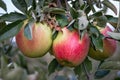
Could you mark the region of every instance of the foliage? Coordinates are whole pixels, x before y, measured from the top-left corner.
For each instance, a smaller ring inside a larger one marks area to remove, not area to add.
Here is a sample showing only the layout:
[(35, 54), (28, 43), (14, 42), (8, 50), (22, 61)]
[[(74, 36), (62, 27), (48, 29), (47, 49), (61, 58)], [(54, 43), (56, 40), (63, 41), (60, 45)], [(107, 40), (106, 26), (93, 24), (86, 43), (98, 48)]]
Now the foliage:
[[(56, 27), (63, 27), (67, 26), (70, 30), (74, 28), (80, 31), (88, 30), (91, 41), (91, 46), (98, 50), (102, 51), (103, 49), (103, 44), (102, 39), (105, 37), (101, 34), (100, 34), (99, 30), (96, 26), (103, 28), (105, 27), (107, 23), (109, 23), (114, 26), (115, 30), (115, 32), (108, 32), (109, 38), (114, 39), (118, 41), (120, 41), (120, 36), (119, 38), (120, 32), (120, 15), (119, 17), (115, 17), (111, 15), (106, 14), (107, 9), (111, 9), (115, 14), (118, 14), (117, 9), (114, 4), (109, 1), (111, 0), (11, 0), (14, 5), (20, 12), (15, 12), (7, 13), (7, 10), (6, 3), (2, 0), (0, 0), (0, 6), (4, 11), (5, 9), (6, 13), (0, 15), (0, 59), (1, 63), (0, 76), (1, 79), (10, 80), (30, 80), (29, 77), (33, 74), (32, 78), (34, 78), (37, 80), (47, 80), (49, 77), (49, 80), (65, 80), (69, 79), (73, 80), (77, 80), (76, 77), (80, 80), (90, 80), (91, 74), (95, 75), (93, 78), (99, 79), (105, 77), (103, 76), (109, 75), (109, 70), (120, 70), (120, 61), (107, 61), (103, 62), (95, 72), (96, 73), (91, 72), (94, 70), (91, 58), (87, 57), (82, 64), (73, 68), (71, 68), (63, 69), (66, 67), (59, 64), (56, 59), (54, 59), (52, 55), (48, 56), (51, 57), (48, 61), (44, 60), (44, 57), (39, 59), (31, 59), (24, 56), (21, 53), (14, 42), (14, 36), (18, 33), (22, 26), (25, 26), (25, 29), (24, 34), (30, 41), (32, 38), (31, 26), (33, 22), (45, 21), (53, 27), (53, 37), (58, 34), (57, 33)], [(94, 7), (96, 7), (101, 10), (96, 10), (96, 8)], [(68, 74), (69, 71), (71, 71), (71, 74)], [(60, 73), (64, 73), (61, 76)], [(51, 75), (53, 76), (55, 77), (51, 77)], [(118, 1), (120, 0), (115, 0)], [(84, 16), (84, 21), (83, 19)], [(106, 70), (103, 69), (108, 69)], [(71, 77), (68, 76), (70, 75)]]

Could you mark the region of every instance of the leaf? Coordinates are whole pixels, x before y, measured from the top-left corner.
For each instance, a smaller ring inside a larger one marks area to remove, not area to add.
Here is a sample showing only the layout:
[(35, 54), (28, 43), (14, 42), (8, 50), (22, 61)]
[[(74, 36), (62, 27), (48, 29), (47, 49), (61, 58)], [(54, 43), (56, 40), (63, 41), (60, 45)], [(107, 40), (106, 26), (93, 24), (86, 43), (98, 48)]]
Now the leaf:
[(0, 31), (0, 41), (2, 41), (11, 37), (15, 36), (19, 31), (23, 24), (23, 22), (21, 21), (18, 21), (14, 22), (10, 24), (9, 24), (2, 29)]
[(25, 1), (27, 5), (27, 7), (30, 7), (32, 5), (33, 1), (36, 1), (34, 0), (25, 0)]
[(107, 32), (108, 35), (117, 40), (120, 40), (120, 33), (111, 32)]
[(17, 8), (24, 13), (27, 13), (27, 5), (25, 1), (26, 0), (12, 0), (12, 2), (16, 8)]
[(108, 22), (118, 23), (116, 22), (118, 22), (118, 18), (110, 15), (105, 15), (107, 18)]
[(58, 23), (60, 27), (64, 27), (68, 24), (68, 20), (66, 16), (64, 15), (56, 15), (56, 18)]
[(59, 70), (58, 71), (62, 69), (64, 67), (58, 63), (56, 59), (53, 59), (50, 63), (48, 67), (49, 75), (55, 72), (55, 70)]
[(103, 50), (103, 37), (105, 37), (101, 34), (100, 33), (98, 29), (94, 26), (90, 24), (89, 26), (90, 28), (91, 37), (90, 35), (92, 42), (92, 43), (94, 46), (96, 50), (104, 51)]
[(79, 15), (77, 11), (78, 10), (76, 10), (72, 7), (70, 7), (70, 13), (73, 18), (73, 19), (77, 19)]
[(105, 27), (107, 22), (107, 20), (106, 16), (101, 16), (96, 18), (97, 24), (99, 27)]
[(102, 11), (97, 11), (99, 12), (96, 12), (89, 16), (90, 20), (92, 18), (96, 18), (102, 16)]
[(89, 59), (88, 56), (84, 61), (84, 63), (88, 72), (90, 72), (92, 69), (92, 63)]
[(105, 61), (105, 62), (101, 64), (100, 69), (104, 69), (113, 70), (120, 70), (120, 61)]
[(33, 36), (32, 35), (32, 29), (34, 22), (34, 20), (30, 19), (26, 25), (25, 24), (24, 33), (25, 37), (27, 37), (27, 39), (32, 40)]
[(117, 16), (117, 9), (113, 3), (108, 0), (103, 0), (102, 2), (105, 6), (109, 7)]
[(7, 11), (7, 8), (5, 3), (3, 2), (5, 1), (0, 0), (0, 7), (6, 11)]
[(10, 12), (12, 13), (2, 15), (1, 17), (0, 15), (0, 22), (6, 21), (13, 22), (19, 20), (25, 20), (27, 17), (25, 15), (15, 12)]
[(65, 14), (65, 10), (60, 8), (53, 8), (46, 7), (44, 8), (44, 12), (46, 12), (56, 14)]
[(77, 65), (74, 69), (75, 74), (77, 75), (81, 75), (82, 73), (82, 66), (80, 64), (78, 67)]
[(94, 79), (100, 79), (104, 77), (110, 73), (110, 70), (97, 70), (95, 73), (94, 77), (96, 78)]

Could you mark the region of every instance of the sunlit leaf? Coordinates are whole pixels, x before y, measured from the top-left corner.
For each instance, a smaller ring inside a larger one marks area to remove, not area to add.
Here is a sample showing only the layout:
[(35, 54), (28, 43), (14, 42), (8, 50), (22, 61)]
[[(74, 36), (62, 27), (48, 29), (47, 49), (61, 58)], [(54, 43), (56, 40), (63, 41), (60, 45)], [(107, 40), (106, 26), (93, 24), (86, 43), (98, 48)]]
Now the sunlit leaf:
[(113, 3), (108, 0), (103, 0), (102, 3), (106, 6), (110, 8), (116, 15), (117, 13), (117, 9)]
[(108, 35), (117, 40), (120, 40), (120, 33), (111, 32), (107, 32), (108, 34)]
[(120, 70), (120, 61), (105, 61), (105, 62), (101, 64), (100, 69), (104, 69), (115, 70)]
[(6, 11), (7, 11), (7, 9), (6, 5), (3, 0), (0, 0), (0, 7)]
[(23, 22), (21, 21), (18, 21), (14, 22), (10, 24), (9, 24), (2, 29), (0, 31), (0, 41), (2, 41), (11, 37), (15, 36), (19, 31), (23, 24)]
[(17, 8), (24, 13), (28, 12), (27, 11), (27, 5), (25, 1), (26, 0), (12, 0), (12, 2), (16, 8)]
[(2, 15), (1, 17), (0, 15), (0, 22), (6, 21), (13, 22), (19, 20), (23, 20), (27, 18), (25, 15), (15, 12), (10, 12), (12, 13)]

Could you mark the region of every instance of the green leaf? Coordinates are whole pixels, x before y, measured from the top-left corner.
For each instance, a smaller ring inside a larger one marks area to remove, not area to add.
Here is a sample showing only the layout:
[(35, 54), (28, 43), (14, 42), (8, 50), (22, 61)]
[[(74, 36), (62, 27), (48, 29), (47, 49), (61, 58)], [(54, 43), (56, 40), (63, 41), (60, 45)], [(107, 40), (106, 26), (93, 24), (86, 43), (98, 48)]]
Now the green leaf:
[(33, 36), (32, 35), (32, 29), (34, 22), (34, 20), (29, 20), (27, 24), (25, 26), (24, 31), (24, 35), (28, 38), (26, 39), (32, 40)]
[(97, 70), (95, 73), (94, 77), (96, 78), (94, 79), (100, 79), (104, 77), (110, 73), (110, 70)]
[(95, 26), (89, 25), (90, 29), (91, 37), (90, 35), (92, 42), (92, 43), (94, 46), (96, 50), (104, 51), (103, 50), (103, 40), (104, 36), (102, 34), (101, 35), (99, 31)]
[(2, 15), (1, 17), (0, 15), (0, 22), (6, 21), (13, 22), (19, 20), (25, 20), (27, 17), (25, 15), (15, 12), (10, 12), (12, 13)]
[(118, 22), (118, 18), (111, 15), (105, 15), (107, 18), (108, 22), (118, 23), (116, 22)]
[(102, 11), (97, 11), (99, 12), (96, 12), (89, 16), (90, 20), (92, 18), (96, 18), (102, 16)]
[(120, 61), (105, 61), (105, 62), (101, 64), (100, 69), (104, 69), (113, 70), (120, 70)]
[(60, 27), (64, 27), (68, 24), (68, 20), (66, 16), (64, 15), (56, 15), (56, 18), (58, 23)]
[(0, 0), (0, 7), (6, 11), (7, 11), (7, 8), (5, 3), (3, 2), (5, 1)]
[(74, 69), (75, 74), (77, 75), (81, 75), (82, 73), (82, 66), (80, 64), (78, 67), (77, 65)]
[(27, 13), (27, 5), (25, 1), (26, 0), (12, 0), (12, 2), (16, 8), (17, 8), (24, 13)]
[(108, 0), (103, 0), (102, 3), (106, 6), (110, 8), (116, 15), (117, 13), (117, 9), (113, 3)]
[(77, 19), (79, 15), (77, 11), (78, 10), (76, 10), (72, 7), (70, 7), (70, 13), (73, 18), (73, 19)]
[(107, 32), (109, 36), (117, 40), (120, 40), (120, 33), (111, 32)]
[(30, 7), (32, 5), (33, 1), (36, 1), (34, 0), (25, 0), (25, 1), (27, 5), (27, 7)]
[(90, 72), (92, 69), (92, 63), (89, 59), (88, 56), (84, 61), (84, 63), (88, 72)]
[(11, 37), (15, 36), (19, 31), (23, 24), (23, 22), (21, 21), (18, 21), (14, 22), (10, 24), (9, 24), (2, 29), (0, 31), (0, 41), (2, 41)]
[(106, 16), (101, 16), (96, 18), (97, 24), (99, 27), (105, 27), (107, 22), (107, 20)]
[(48, 67), (49, 75), (55, 72), (55, 70), (59, 71), (60, 70), (64, 67), (58, 63), (56, 59), (53, 59), (50, 63)]
[(46, 12), (56, 14), (65, 14), (65, 10), (60, 8), (53, 8), (46, 7), (44, 8), (44, 12)]

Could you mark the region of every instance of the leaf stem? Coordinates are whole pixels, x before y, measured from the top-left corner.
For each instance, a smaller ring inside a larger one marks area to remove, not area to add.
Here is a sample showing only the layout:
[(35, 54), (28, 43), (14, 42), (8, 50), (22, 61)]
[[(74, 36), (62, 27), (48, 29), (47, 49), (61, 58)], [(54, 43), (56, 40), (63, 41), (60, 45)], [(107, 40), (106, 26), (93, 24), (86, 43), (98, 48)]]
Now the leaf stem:
[(89, 73), (87, 70), (85, 63), (83, 61), (82, 65), (85, 72), (85, 74), (87, 78), (87, 80), (90, 80)]

